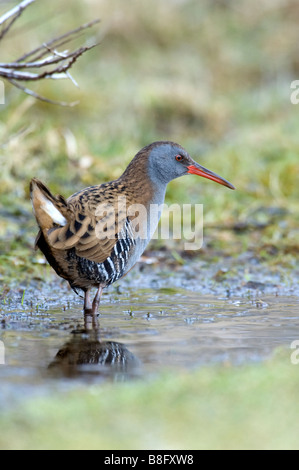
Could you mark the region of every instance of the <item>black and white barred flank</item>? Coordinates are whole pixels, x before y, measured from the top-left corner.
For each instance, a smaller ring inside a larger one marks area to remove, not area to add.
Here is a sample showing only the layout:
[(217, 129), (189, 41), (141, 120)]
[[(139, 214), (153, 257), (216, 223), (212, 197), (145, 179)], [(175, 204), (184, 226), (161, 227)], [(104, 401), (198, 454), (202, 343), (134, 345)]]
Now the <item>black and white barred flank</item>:
[(84, 278), (94, 282), (96, 284), (103, 284), (107, 286), (113, 283), (123, 276), (127, 271), (128, 264), (130, 257), (131, 250), (136, 244), (136, 239), (133, 233), (130, 220), (127, 218), (126, 222), (121, 232), (117, 236), (117, 240), (109, 257), (104, 262), (99, 263), (77, 256), (74, 249), (69, 250), (68, 257), (68, 262), (76, 262), (76, 266), (81, 279)]

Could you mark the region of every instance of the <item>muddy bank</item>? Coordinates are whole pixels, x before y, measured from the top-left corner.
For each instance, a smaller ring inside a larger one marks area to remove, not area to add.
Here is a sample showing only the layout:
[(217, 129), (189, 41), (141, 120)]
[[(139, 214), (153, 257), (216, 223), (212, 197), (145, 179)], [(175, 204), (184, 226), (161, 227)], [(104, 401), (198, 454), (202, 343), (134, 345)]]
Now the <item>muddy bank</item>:
[(299, 338), (299, 291), (297, 283), (298, 269), (278, 266), (270, 267), (263, 264), (249, 252), (237, 257), (222, 257), (218, 259), (182, 259), (176, 254), (160, 251), (148, 252), (129, 275), (104, 293), (99, 315), (95, 320), (83, 319), (82, 300), (69, 289), (67, 283), (57, 278), (49, 268), (44, 265), (44, 280), (34, 279), (29, 282), (2, 287), (0, 303), (0, 337), (5, 349), (5, 362), (0, 367), (1, 385), (0, 398), (6, 407), (27, 396), (46, 394), (55, 389), (63, 390), (93, 383), (100, 385), (103, 381), (119, 381), (144, 378), (166, 371), (188, 370), (215, 363), (235, 365), (260, 361), (271, 356), (278, 346), (290, 350), (291, 343)]
[[(137, 289), (151, 289), (153, 293), (162, 292), (171, 296), (179, 289), (184, 289), (203, 295), (213, 295), (228, 298), (236, 296), (241, 297), (255, 298), (265, 294), (277, 295), (299, 295), (299, 264), (295, 262), (293, 267), (287, 267), (276, 264), (262, 263), (251, 251), (235, 257), (221, 256), (216, 259), (210, 256), (191, 258), (184, 258), (176, 252), (161, 251), (148, 251), (132, 271), (127, 276), (105, 291), (104, 298), (108, 299), (117, 298), (120, 294), (130, 297)], [(63, 281), (55, 275), (51, 268), (45, 265), (40, 277), (19, 284), (15, 281), (3, 286), (0, 292), (0, 315), (3, 323), (8, 312), (17, 308), (21, 311), (36, 311), (56, 306), (64, 310), (73, 305), (82, 305), (82, 300), (69, 287), (67, 282)]]

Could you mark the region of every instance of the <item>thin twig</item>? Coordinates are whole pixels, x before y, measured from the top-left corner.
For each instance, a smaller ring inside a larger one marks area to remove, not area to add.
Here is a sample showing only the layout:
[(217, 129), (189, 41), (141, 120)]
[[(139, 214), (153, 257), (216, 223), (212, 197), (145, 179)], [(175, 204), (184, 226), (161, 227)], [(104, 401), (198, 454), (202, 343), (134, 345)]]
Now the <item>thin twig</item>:
[(40, 68), (47, 65), (52, 65), (58, 63), (62, 61), (62, 59), (66, 59), (76, 54), (76, 51), (70, 53), (69, 54), (67, 50), (67, 55), (64, 56), (60, 55), (54, 55), (55, 52), (53, 52), (53, 55), (45, 58), (45, 59), (32, 62), (22, 62), (0, 63), (0, 68), (5, 68), (9, 66), (10, 69), (19, 70), (26, 68)]
[(22, 12), (22, 10), (19, 10), (17, 13), (11, 20), (6, 27), (3, 28), (0, 34), (0, 41), (10, 29), (15, 21), (18, 19)]
[[(52, 79), (67, 78), (66, 73), (83, 53), (95, 47), (95, 45), (90, 46), (82, 47), (68, 55), (66, 58), (61, 58), (57, 62), (61, 64), (51, 70), (45, 70), (39, 74), (20, 70), (14, 70), (14, 68), (9, 68), (11, 64), (4, 64), (4, 66), (0, 67), (0, 75), (4, 78), (17, 80), (24, 81), (36, 81), (38, 80), (52, 78)], [(28, 67), (25, 63), (22, 68), (26, 68)]]
[[(97, 19), (85, 24), (84, 24), (79, 27), (64, 34), (53, 39), (48, 42), (43, 44), (37, 48), (25, 54), (16, 60), (16, 62), (22, 62), (29, 57), (41, 51), (43, 51), (42, 55), (34, 59), (37, 60), (45, 55), (46, 51), (52, 48), (50, 47), (52, 46), (57, 48), (61, 46), (72, 40), (71, 36), (76, 35), (84, 30), (92, 27), (101, 21)], [(66, 41), (59, 42), (60, 40), (64, 40)], [(55, 43), (59, 43), (57, 44), (54, 46)]]
[[(0, 62), (0, 77), (6, 79), (14, 86), (20, 89), (26, 93), (36, 98), (49, 103), (65, 106), (73, 106), (77, 103), (68, 103), (52, 100), (44, 97), (24, 86), (20, 82), (36, 81), (46, 79), (70, 79), (75, 86), (79, 86), (70, 73), (69, 70), (81, 55), (95, 47), (98, 43), (80, 47), (76, 49), (59, 51), (58, 48), (81, 36), (84, 30), (90, 28), (99, 23), (97, 19), (82, 25), (55, 38), (24, 54), (15, 61), (4, 63), (6, 62)], [(22, 13), (34, 0), (24, 0), (18, 5), (0, 17), (0, 26), (4, 25), (0, 35), (0, 40), (2, 39)], [(35, 72), (31, 69), (40, 69), (40, 72)]]
[(22, 11), (26, 8), (32, 3), (36, 1), (37, 0), (24, 0), (18, 5), (7, 12), (0, 17), (0, 25), (4, 24), (8, 19)]
[(71, 102), (67, 102), (52, 100), (41, 95), (37, 93), (32, 90), (25, 87), (19, 83), (11, 79), (7, 80), (14, 86), (18, 88), (27, 94), (41, 101), (51, 104), (63, 106), (68, 107), (72, 107), (76, 106), (79, 102), (80, 101)]

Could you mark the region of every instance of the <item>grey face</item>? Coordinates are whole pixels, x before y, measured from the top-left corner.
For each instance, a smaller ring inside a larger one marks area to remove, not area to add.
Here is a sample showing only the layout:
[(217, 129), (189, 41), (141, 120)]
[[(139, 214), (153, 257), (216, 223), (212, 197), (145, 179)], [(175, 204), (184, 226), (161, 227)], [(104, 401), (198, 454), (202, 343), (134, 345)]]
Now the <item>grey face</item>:
[(172, 180), (181, 176), (188, 174), (194, 174), (206, 178), (231, 189), (236, 189), (231, 183), (215, 173), (202, 166), (193, 160), (189, 155), (180, 145), (170, 142), (162, 142), (164, 141), (151, 144), (153, 146), (150, 151), (148, 162), (148, 175), (154, 185), (166, 189), (166, 185)]
[(172, 180), (188, 173), (188, 167), (195, 163), (186, 151), (180, 145), (173, 143), (162, 143), (153, 148), (149, 156), (149, 176), (154, 183), (167, 184)]

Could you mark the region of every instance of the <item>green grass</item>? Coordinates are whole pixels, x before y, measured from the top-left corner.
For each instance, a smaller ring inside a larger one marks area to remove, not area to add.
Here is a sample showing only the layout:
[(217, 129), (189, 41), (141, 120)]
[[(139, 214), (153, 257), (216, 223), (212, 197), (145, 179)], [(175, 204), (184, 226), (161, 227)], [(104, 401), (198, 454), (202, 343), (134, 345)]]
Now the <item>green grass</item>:
[[(259, 207), (277, 207), (287, 209), (286, 225), (276, 224), (274, 235), (265, 237), (269, 243), (276, 237), (291, 245), (296, 244), (298, 220), (297, 204), (299, 193), (296, 175), (299, 171), (298, 107), (290, 103), (290, 83), (298, 76), (299, 68), (294, 40), (297, 30), (297, 9), (292, 1), (280, 6), (254, 1), (248, 13), (248, 6), (229, 6), (204, 0), (180, 2), (150, 2), (131, 0), (128, 9), (121, 0), (83, 3), (72, 0), (72, 9), (63, 12), (58, 1), (52, 1), (49, 14), (45, 15), (41, 2), (33, 5), (20, 21), (21, 32), (15, 31), (4, 42), (5, 57), (15, 57), (26, 49), (77, 25), (79, 20), (83, 22), (99, 16), (102, 20), (98, 30), (103, 36), (101, 44), (78, 61), (72, 72), (81, 87), (77, 90), (70, 81), (31, 84), (35, 90), (54, 99), (69, 101), (80, 100), (78, 107), (67, 109), (39, 102), (6, 85), (6, 105), (2, 106), (0, 120), (0, 161), (1, 167), (0, 204), (13, 215), (22, 208), (28, 212), (26, 230), (32, 243), (35, 229), (28, 198), (28, 182), (33, 175), (47, 182), (53, 191), (69, 195), (82, 187), (118, 177), (132, 157), (141, 147), (155, 140), (166, 139), (178, 141), (201, 163), (232, 181), (239, 191), (234, 193), (192, 176), (171, 182), (167, 195), (168, 202), (204, 202), (206, 224), (222, 224), (245, 220)], [(4, 213), (5, 224), (0, 229), (0, 237), (17, 239)], [(283, 34), (284, 46), (273, 39)], [(12, 251), (9, 245), (4, 251)]]
[[(178, 141), (203, 165), (221, 174), (236, 185), (237, 193), (195, 177), (187, 177), (171, 182), (166, 197), (169, 203), (204, 203), (205, 225), (233, 225), (260, 217), (260, 209), (272, 207), (286, 211), (253, 237), (249, 234), (233, 235), (226, 245), (228, 253), (241, 244), (244, 250), (271, 244), (279, 248), (280, 260), (290, 251), (294, 257), (298, 252), (298, 204), (299, 140), (298, 136), (299, 108), (290, 103), (290, 82), (298, 77), (299, 68), (294, 40), (297, 30), (297, 9), (292, 1), (280, 6), (254, 0), (249, 13), (246, 4), (229, 6), (204, 0), (180, 2), (150, 2), (131, 0), (128, 9), (121, 0), (83, 3), (72, 0), (72, 9), (63, 12), (59, 2), (55, 0), (46, 16), (40, 1), (31, 7), (20, 20), (20, 30), (13, 33), (4, 41), (2, 52), (8, 58), (15, 57), (28, 48), (78, 25), (79, 18), (82, 23), (99, 16), (102, 20), (98, 32), (103, 37), (100, 45), (79, 60), (72, 72), (81, 87), (77, 90), (70, 81), (31, 83), (35, 91), (57, 100), (72, 101), (80, 99), (78, 107), (68, 109), (41, 103), (6, 85), (6, 104), (0, 108), (0, 204), (1, 218), (0, 237), (0, 272), (3, 282), (10, 282), (16, 269), (21, 280), (38, 275), (38, 267), (32, 267), (32, 247), (36, 229), (29, 202), (28, 183), (32, 176), (40, 177), (55, 192), (67, 196), (81, 188), (118, 177), (136, 152), (151, 141), (163, 139)], [(274, 38), (284, 36), (284, 47)]]
[(17, 409), (2, 414), (0, 421), (2, 432), (0, 436), (0, 449), (192, 449), (298, 449), (297, 417), (299, 408), (296, 391), (299, 385), (298, 366), (290, 364), (290, 356), (287, 351), (280, 354), (274, 359), (265, 363), (238, 367), (224, 366), (207, 367), (192, 373), (163, 374), (157, 378), (143, 382), (117, 383), (85, 387), (69, 392), (52, 393), (50, 397), (44, 397), (26, 400)]

